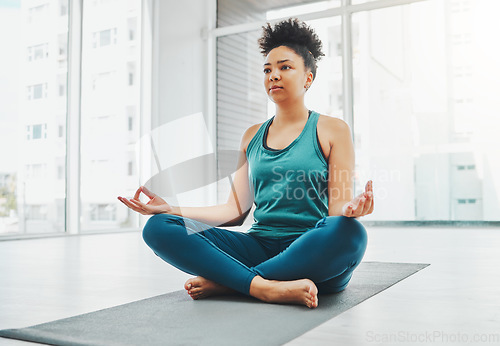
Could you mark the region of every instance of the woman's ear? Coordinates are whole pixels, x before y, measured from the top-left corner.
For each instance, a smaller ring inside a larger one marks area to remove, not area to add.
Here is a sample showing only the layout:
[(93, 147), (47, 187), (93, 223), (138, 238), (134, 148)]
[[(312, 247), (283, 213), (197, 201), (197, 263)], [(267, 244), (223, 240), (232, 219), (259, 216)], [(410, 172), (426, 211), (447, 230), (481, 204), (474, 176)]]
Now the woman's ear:
[(304, 87), (307, 91), (309, 89), (314, 79), (314, 77), (313, 73), (309, 70), (306, 74), (306, 81)]
[(307, 77), (307, 81), (309, 85), (312, 84), (313, 80), (314, 80), (314, 76), (312, 72), (313, 71), (309, 71)]

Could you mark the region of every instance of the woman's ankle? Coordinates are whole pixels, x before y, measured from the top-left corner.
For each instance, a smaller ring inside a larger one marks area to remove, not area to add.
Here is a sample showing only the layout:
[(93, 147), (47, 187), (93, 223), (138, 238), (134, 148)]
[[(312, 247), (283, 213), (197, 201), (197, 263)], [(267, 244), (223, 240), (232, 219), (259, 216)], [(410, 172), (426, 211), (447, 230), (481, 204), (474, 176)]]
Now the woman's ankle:
[(269, 280), (265, 279), (260, 276), (256, 275), (252, 280), (250, 285), (249, 294), (254, 297), (261, 300), (266, 301), (268, 301), (269, 297), (268, 293), (270, 284), (271, 283)]

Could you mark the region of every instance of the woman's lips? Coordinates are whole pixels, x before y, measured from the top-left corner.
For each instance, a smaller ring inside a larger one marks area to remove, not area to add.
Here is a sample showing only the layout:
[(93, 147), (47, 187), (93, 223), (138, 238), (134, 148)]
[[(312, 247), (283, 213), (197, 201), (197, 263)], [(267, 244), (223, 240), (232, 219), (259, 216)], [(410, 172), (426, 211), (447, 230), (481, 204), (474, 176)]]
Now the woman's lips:
[(274, 86), (270, 88), (270, 91), (274, 91), (283, 89), (283, 88), (278, 86)]

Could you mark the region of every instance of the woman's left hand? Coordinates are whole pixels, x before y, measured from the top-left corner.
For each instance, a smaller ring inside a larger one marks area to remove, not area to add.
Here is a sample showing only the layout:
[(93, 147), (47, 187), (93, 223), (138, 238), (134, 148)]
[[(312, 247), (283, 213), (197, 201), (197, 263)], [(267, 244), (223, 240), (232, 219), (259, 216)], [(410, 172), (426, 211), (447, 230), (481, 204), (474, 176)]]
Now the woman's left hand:
[(365, 191), (361, 194), (357, 196), (351, 201), (347, 203), (343, 206), (342, 211), (343, 216), (356, 218), (367, 215), (372, 213), (374, 208), (374, 203), (372, 182), (371, 180), (367, 182), (365, 187)]

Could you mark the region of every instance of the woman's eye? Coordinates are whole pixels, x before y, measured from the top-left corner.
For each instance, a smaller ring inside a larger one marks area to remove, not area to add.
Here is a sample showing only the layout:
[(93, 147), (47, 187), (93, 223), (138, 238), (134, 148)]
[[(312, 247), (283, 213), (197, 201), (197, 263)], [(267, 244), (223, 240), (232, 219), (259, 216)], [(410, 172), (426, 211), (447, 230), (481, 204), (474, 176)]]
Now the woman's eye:
[(281, 69), (290, 69), (290, 66), (285, 65), (281, 67), (283, 68)]
[(270, 72), (270, 69), (265, 69), (262, 71), (266, 74)]

